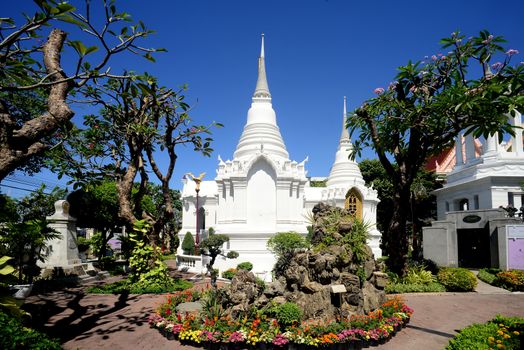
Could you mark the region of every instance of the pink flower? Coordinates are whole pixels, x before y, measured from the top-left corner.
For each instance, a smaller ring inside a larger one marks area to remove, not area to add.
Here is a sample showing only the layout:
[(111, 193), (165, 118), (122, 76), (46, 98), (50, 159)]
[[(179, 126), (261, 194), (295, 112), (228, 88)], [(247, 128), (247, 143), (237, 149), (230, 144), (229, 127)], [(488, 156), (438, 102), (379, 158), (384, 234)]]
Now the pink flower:
[(502, 69), (503, 64), (501, 62), (497, 62), (493, 64), (492, 63), (492, 68), (496, 70), (500, 69), (501, 67)]
[(517, 54), (519, 54), (519, 51), (515, 49), (509, 49), (506, 53), (506, 55), (511, 56)]
[(384, 88), (380, 87), (376, 88), (375, 87), (374, 92), (375, 94), (379, 95), (383, 93), (384, 93), (385, 89), (384, 91)]
[(432, 55), (431, 58), (433, 61), (437, 60), (437, 56), (436, 55)]

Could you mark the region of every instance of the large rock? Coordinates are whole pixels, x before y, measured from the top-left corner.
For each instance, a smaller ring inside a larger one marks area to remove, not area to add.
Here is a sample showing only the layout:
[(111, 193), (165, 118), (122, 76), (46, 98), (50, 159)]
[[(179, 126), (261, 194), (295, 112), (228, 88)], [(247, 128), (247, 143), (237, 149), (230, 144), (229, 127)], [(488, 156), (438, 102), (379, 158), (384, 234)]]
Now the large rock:
[[(315, 221), (313, 225), (312, 242), (318, 244), (324, 242), (337, 242), (328, 246), (323, 243), (321, 251), (295, 251), (287, 263), (280, 265), (275, 281), (268, 284), (263, 292), (257, 284), (253, 273), (240, 270), (233, 279), (229, 291), (229, 298), (233, 305), (228, 309), (234, 315), (239, 315), (253, 307), (262, 307), (271, 303), (275, 305), (293, 301), (302, 309), (304, 319), (327, 321), (339, 316), (346, 317), (357, 314), (362, 314), (378, 308), (385, 299), (384, 287), (387, 282), (387, 275), (379, 272), (370, 250), (366, 245), (368, 256), (364, 261), (357, 261), (350, 246), (342, 244), (341, 238), (351, 233), (352, 222), (347, 220), (349, 211), (341, 208), (336, 208), (320, 203), (313, 210)], [(346, 292), (333, 294), (331, 285), (343, 285)], [(333, 217), (343, 219), (340, 223), (333, 222)], [(330, 240), (322, 241), (329, 236)]]

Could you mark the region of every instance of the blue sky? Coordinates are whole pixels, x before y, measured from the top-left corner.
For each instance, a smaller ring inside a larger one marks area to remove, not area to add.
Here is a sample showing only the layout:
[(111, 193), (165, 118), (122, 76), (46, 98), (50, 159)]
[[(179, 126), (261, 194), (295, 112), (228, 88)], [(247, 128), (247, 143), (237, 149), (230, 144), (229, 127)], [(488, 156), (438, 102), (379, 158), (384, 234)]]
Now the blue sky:
[[(158, 32), (147, 39), (147, 46), (167, 48), (168, 52), (156, 54), (157, 62), (153, 64), (137, 57), (123, 56), (112, 61), (113, 72), (125, 68), (137, 71), (146, 71), (157, 76), (164, 85), (175, 87), (188, 83), (187, 99), (194, 107), (192, 114), (197, 123), (221, 122), (226, 126), (213, 132), (215, 153), (210, 159), (196, 154), (189, 148), (180, 150), (172, 187), (180, 188), (182, 175), (189, 171), (194, 173), (207, 172), (206, 179), (214, 179), (218, 154), (224, 159), (231, 159), (243, 128), (255, 86), (261, 32), (266, 36), (266, 65), (269, 85), (279, 126), (291, 158), (299, 162), (309, 155), (308, 176), (327, 176), (334, 157), (340, 132), (343, 95), (348, 97), (349, 111), (373, 96), (373, 88), (386, 87), (396, 74), (396, 67), (439, 52), (439, 40), (457, 29), (469, 36), (485, 29), (508, 40), (507, 46), (522, 51), (515, 60), (524, 61), (523, 1), (511, 0), (501, 2), (444, 0), (436, 2), (405, 1), (285, 0), (264, 1), (236, 0), (147, 1), (129, 0), (117, 2), (118, 6)], [(3, 6), (2, 16), (12, 16), (31, 7), (32, 1), (8, 1)], [(56, 181), (51, 174), (45, 173), (37, 176), (38, 180)], [(373, 151), (366, 151), (361, 158), (374, 158)], [(1, 192), (16, 194), (3, 187)], [(77, 108), (78, 117), (86, 111)]]

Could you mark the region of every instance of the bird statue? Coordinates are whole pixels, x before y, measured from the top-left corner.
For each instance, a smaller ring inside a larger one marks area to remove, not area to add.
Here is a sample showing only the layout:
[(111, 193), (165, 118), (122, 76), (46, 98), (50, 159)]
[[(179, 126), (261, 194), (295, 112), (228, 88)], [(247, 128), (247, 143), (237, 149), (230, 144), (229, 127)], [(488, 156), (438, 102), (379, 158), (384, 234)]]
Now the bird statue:
[(199, 191), (200, 189), (200, 185), (205, 175), (205, 172), (201, 173), (198, 177), (196, 177), (191, 173), (190, 172), (186, 174), (195, 182), (196, 186), (196, 190)]

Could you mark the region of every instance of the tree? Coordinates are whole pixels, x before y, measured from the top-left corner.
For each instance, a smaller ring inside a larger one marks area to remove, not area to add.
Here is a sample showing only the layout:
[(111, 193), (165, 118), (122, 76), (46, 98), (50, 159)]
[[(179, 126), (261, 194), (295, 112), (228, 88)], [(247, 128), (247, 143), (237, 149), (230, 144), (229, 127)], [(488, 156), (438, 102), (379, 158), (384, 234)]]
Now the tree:
[(50, 193), (46, 193), (46, 186), (42, 184), (37, 190), (17, 201), (17, 210), (21, 221), (23, 222), (31, 220), (45, 220), (47, 216), (50, 216), (55, 213), (55, 205), (56, 201), (64, 199), (67, 193), (67, 190), (62, 188), (56, 187), (53, 188)]
[(14, 264), (18, 269), (18, 275), (19, 283), (26, 282), (31, 283), (34, 276), (38, 275), (40, 270), (36, 265), (38, 261), (44, 261), (49, 252), (46, 249), (48, 241), (59, 237), (54, 230), (48, 227), (46, 217), (52, 215), (55, 210), (54, 205), (56, 201), (64, 198), (67, 191), (57, 187), (53, 188), (49, 194), (45, 193), (46, 188), (43, 184), (41, 187), (27, 196), (19, 200), (14, 200), (8, 197), (3, 197), (8, 214), (4, 216), (4, 220), (0, 226), (0, 250), (1, 254), (10, 256), (14, 258)]
[[(208, 126), (192, 125), (188, 106), (185, 102), (182, 92), (158, 86), (154, 77), (146, 74), (130, 79), (111, 79), (106, 83), (86, 89), (85, 96), (89, 101), (102, 107), (99, 115), (87, 115), (84, 119), (84, 128), (73, 128), (67, 141), (55, 149), (54, 169), (61, 174), (66, 174), (73, 178), (76, 186), (85, 186), (90, 183), (107, 179), (115, 182), (118, 194), (119, 216), (130, 227), (141, 218), (149, 223), (150, 231), (147, 237), (150, 244), (158, 245), (160, 234), (166, 224), (171, 222), (175, 216), (175, 206), (173, 194), (169, 187), (177, 160), (176, 148), (180, 145), (190, 144), (197, 151), (208, 157), (212, 151), (210, 146), (211, 138), (202, 135), (210, 134), (211, 126), (222, 126), (216, 122)], [(150, 173), (153, 173), (161, 189), (161, 201), (156, 214), (147, 211), (142, 198), (147, 195)], [(163, 169), (157, 159), (167, 155), (167, 165)], [(135, 186), (134, 181), (138, 181), (139, 185)]]
[(184, 253), (185, 254), (189, 255), (193, 255), (195, 252), (195, 241), (192, 234), (188, 231), (186, 233), (182, 242), (182, 249)]
[[(464, 35), (456, 33), (441, 41), (443, 48), (452, 50), (446, 55), (438, 54), (424, 60), (401, 67), (396, 79), (387, 89), (379, 88), (374, 90), (378, 96), (369, 100), (348, 116), (347, 124), (352, 134), (358, 129), (359, 135), (355, 143), (356, 155), (366, 146), (373, 148), (393, 185), (393, 207), (392, 217), (384, 236), (390, 245), (389, 267), (396, 273), (405, 275), (408, 253), (408, 237), (406, 226), (408, 220), (411, 197), (411, 187), (419, 171), (429, 156), (435, 155), (452, 145), (456, 137), (463, 131), (476, 137), (493, 135), (498, 132), (501, 139), (504, 133), (512, 133), (512, 125), (508, 121), (508, 114), (515, 115), (515, 110), (524, 108), (524, 65), (512, 67), (509, 62), (518, 51), (513, 49), (505, 50), (499, 45), (504, 41), (502, 37), (496, 37), (483, 30), (479, 36), (466, 39)], [(491, 61), (495, 60), (502, 56), (501, 61), (490, 65)], [(480, 71), (480, 78), (474, 75)]]
[[(104, 22), (99, 26), (93, 19), (91, 1), (85, 0), (85, 13), (78, 12), (75, 7), (67, 3), (54, 0), (35, 0), (38, 8), (33, 16), (25, 16), (25, 22), (17, 25), (13, 18), (2, 18), (0, 24), (0, 182), (15, 169), (27, 167), (31, 168), (32, 162), (57, 143), (70, 126), (70, 122), (74, 114), (67, 99), (74, 92), (87, 88), (92, 81), (114, 76), (107, 67), (113, 56), (125, 51), (141, 55), (152, 60), (151, 53), (159, 50), (144, 48), (136, 44), (138, 40), (152, 33), (140, 22), (135, 25), (127, 26), (131, 18), (126, 12), (118, 12), (113, 0), (104, 1), (101, 13), (105, 13)], [(68, 40), (66, 30), (77, 33), (79, 38), (96, 44), (88, 47), (79, 40)], [(69, 72), (63, 64), (63, 60), (73, 63), (68, 67), (73, 67)], [(19, 101), (25, 101), (25, 105)]]
[[(411, 187), (411, 201), (408, 218), (411, 223), (411, 236), (413, 244), (413, 256), (420, 256), (422, 227), (428, 225), (430, 219), (436, 219), (436, 197), (430, 193), (443, 185), (436, 180), (436, 175), (432, 172), (420, 169)], [(384, 168), (378, 159), (367, 159), (360, 162), (359, 165), (362, 175), (368, 186), (372, 186), (377, 191), (380, 202), (377, 207), (377, 228), (383, 232), (387, 229), (389, 223), (393, 212), (393, 192), (394, 187)], [(391, 255), (388, 248), (387, 234), (383, 239), (381, 246), (387, 256)]]
[(218, 276), (218, 272), (213, 267), (217, 257), (220, 255), (232, 259), (236, 258), (240, 255), (235, 251), (229, 251), (226, 256), (223, 253), (222, 248), (224, 244), (229, 241), (229, 237), (225, 235), (221, 234), (214, 234), (203, 240), (201, 244), (200, 243), (201, 254), (210, 257), (209, 261), (206, 265), (207, 270), (211, 277), (211, 283), (212, 287), (216, 289), (217, 287), (216, 281)]

